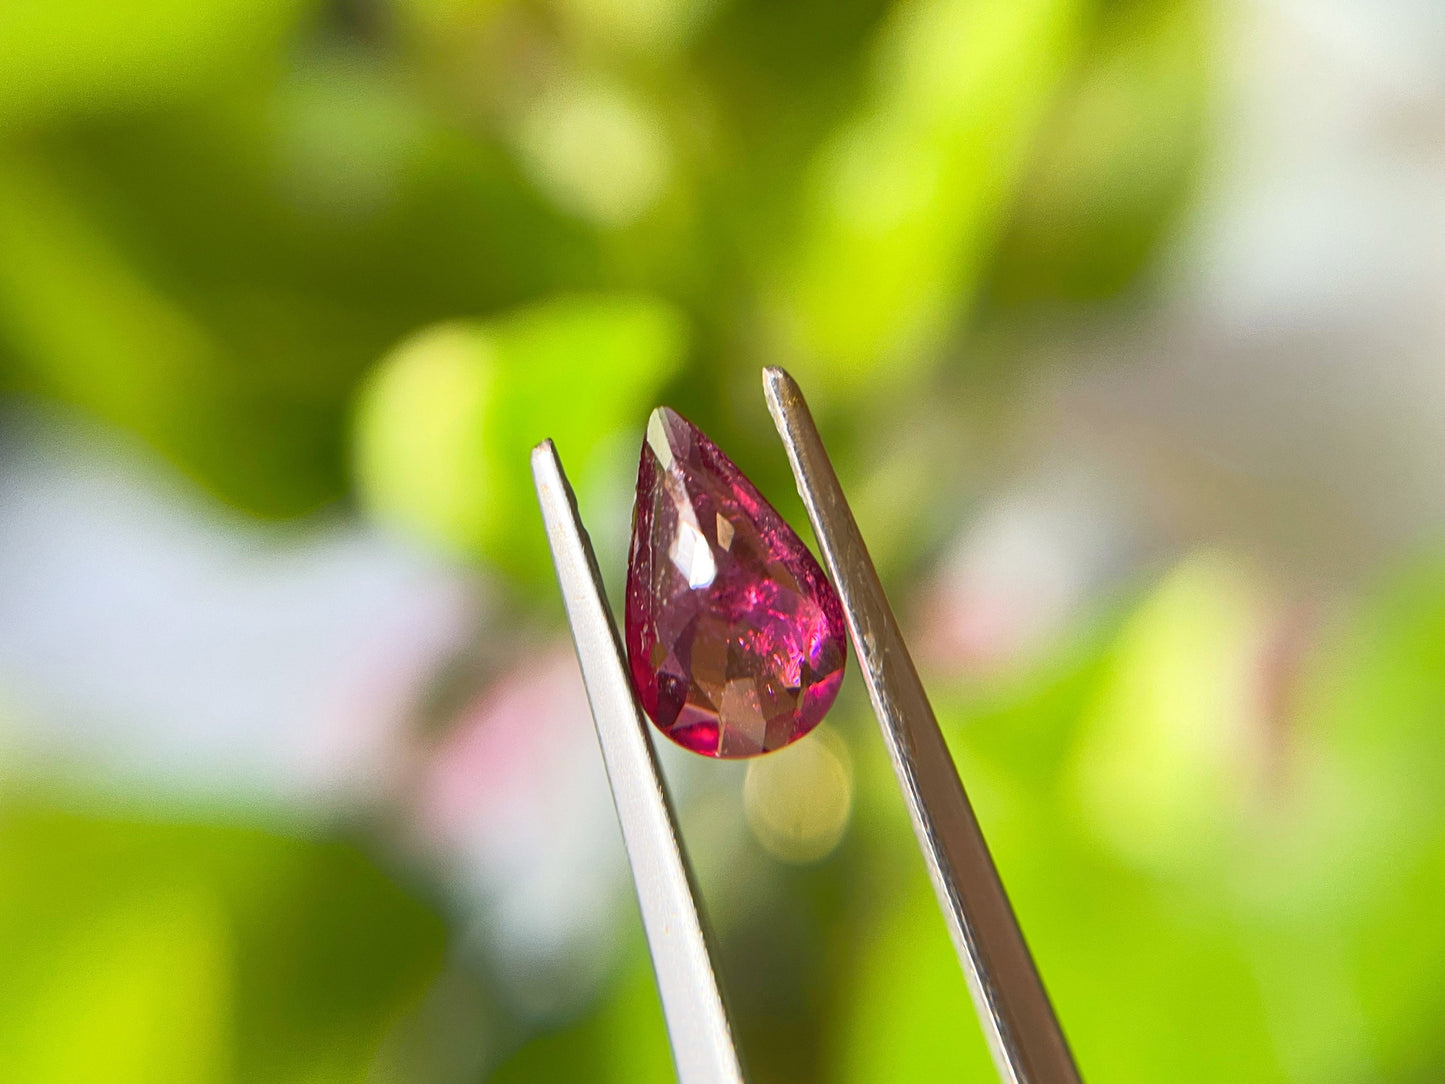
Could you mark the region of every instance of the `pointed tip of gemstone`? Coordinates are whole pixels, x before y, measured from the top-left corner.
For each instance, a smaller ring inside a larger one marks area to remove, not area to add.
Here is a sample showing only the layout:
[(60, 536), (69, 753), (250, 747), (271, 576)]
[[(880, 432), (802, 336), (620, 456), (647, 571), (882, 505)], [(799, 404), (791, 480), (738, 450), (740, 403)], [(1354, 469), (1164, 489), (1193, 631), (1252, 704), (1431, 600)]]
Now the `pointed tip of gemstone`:
[(679, 423), (686, 424), (677, 413), (667, 406), (658, 406), (650, 414), (646, 431), (646, 444), (657, 457), (664, 470), (670, 469), (674, 458), (671, 431)]
[(819, 723), (837, 695), (846, 659), (844, 626), (839, 599), (806, 546), (735, 465), (699, 430), (669, 407), (659, 407), (650, 415), (640, 464), (628, 576), (625, 626), (630, 668), (642, 705), (658, 728), (683, 747), (715, 757), (746, 757), (770, 751), (800, 738)]

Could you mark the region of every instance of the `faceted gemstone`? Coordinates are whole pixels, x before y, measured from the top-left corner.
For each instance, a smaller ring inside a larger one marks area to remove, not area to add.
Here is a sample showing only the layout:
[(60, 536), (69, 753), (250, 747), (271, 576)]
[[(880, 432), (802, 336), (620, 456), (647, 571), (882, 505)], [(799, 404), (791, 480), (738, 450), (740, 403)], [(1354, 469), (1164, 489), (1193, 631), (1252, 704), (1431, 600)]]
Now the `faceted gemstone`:
[(832, 704), (842, 679), (846, 655), (841, 602), (806, 546), (728, 457), (696, 427), (665, 406), (651, 414), (640, 460), (628, 573), (625, 628), (631, 674), (645, 711), (664, 734), (690, 751), (726, 758), (753, 756), (782, 747), (814, 729)]

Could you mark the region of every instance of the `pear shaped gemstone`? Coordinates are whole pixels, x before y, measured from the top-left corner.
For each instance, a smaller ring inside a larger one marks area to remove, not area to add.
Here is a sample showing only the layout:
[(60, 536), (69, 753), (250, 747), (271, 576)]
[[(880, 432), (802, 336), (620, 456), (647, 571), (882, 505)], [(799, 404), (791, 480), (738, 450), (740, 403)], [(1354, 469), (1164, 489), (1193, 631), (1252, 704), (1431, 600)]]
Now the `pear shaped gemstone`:
[(840, 602), (813, 555), (756, 488), (707, 436), (671, 409), (660, 407), (651, 414), (641, 454), (628, 571), (625, 624), (630, 670), (643, 707), (661, 731), (683, 747), (705, 755), (726, 758), (749, 757), (780, 748), (809, 732), (820, 722), (837, 695), (846, 660), (845, 629)]

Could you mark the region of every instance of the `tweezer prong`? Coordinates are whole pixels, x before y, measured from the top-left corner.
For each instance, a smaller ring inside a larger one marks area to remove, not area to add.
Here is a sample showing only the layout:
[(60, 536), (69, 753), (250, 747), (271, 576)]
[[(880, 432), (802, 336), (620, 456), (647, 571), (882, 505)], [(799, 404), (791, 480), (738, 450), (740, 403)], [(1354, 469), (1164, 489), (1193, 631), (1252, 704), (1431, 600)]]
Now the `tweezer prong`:
[(531, 452), (534, 481), (638, 896), (680, 1084), (740, 1084), (744, 1079), (715, 972), (707, 930), (699, 912), (693, 877), (678, 836), (674, 815), (630, 680), (589, 539), (577, 513), (575, 500), (551, 441), (544, 441)]
[(763, 374), (765, 394), (830, 575), (841, 599), (852, 640), (925, 860), (1001, 1079), (1010, 1084), (1078, 1084), (1080, 1079), (930, 705), (850, 509), (798, 386), (782, 368), (767, 368)]

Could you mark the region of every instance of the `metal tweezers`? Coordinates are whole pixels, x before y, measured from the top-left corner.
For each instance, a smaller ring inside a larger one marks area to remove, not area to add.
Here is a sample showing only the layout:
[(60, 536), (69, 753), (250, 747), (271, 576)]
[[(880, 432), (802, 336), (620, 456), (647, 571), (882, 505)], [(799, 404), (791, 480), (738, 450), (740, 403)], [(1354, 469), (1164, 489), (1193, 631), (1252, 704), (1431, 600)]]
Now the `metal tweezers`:
[[(764, 391), (832, 581), (841, 599), (852, 643), (925, 860), (1000, 1077), (1010, 1084), (1079, 1084), (1078, 1073), (883, 589), (801, 392), (790, 376), (778, 367), (763, 372)], [(637, 701), (593, 552), (556, 450), (549, 439), (531, 452), (534, 480), (638, 895), (680, 1084), (741, 1084), (745, 1077), (717, 977), (710, 937), (642, 710)]]

